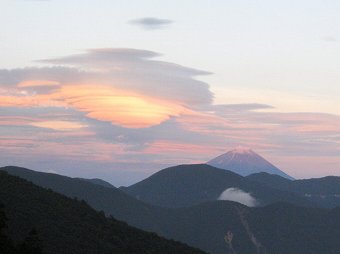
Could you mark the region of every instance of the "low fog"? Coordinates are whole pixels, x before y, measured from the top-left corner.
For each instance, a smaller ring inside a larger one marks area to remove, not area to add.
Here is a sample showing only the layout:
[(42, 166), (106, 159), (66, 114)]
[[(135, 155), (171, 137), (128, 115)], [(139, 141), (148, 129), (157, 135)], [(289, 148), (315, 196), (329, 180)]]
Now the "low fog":
[(255, 198), (249, 193), (243, 191), (243, 190), (237, 188), (231, 187), (233, 188), (229, 188), (222, 192), (219, 197), (218, 200), (225, 200), (234, 201), (245, 205), (251, 207), (253, 207), (257, 205), (257, 202)]

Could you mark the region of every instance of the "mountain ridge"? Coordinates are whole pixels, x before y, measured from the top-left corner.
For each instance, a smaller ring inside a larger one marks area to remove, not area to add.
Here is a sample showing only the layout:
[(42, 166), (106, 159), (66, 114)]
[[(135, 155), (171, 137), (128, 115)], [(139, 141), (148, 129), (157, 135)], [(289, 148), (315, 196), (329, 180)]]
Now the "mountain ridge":
[(304, 179), (294, 180), (289, 180), (280, 176), (262, 172), (247, 176), (246, 178), (253, 181), (266, 185), (269, 187), (276, 189), (293, 192), (306, 197), (314, 203), (318, 204), (323, 207), (332, 208), (340, 204), (340, 177), (336, 176), (327, 176), (319, 178)]
[(263, 184), (252, 181), (231, 171), (218, 168), (205, 164), (185, 164), (164, 169), (159, 171), (147, 178), (137, 183), (127, 187), (121, 187), (120, 189), (138, 199), (150, 204), (163, 207), (177, 208), (182, 207), (195, 205), (204, 202), (214, 201), (218, 199), (222, 192), (229, 188), (238, 188), (245, 192), (250, 193), (258, 200), (261, 205), (265, 205), (273, 202), (282, 201), (292, 202), (299, 205), (314, 206), (308, 200), (286, 191), (274, 189)]

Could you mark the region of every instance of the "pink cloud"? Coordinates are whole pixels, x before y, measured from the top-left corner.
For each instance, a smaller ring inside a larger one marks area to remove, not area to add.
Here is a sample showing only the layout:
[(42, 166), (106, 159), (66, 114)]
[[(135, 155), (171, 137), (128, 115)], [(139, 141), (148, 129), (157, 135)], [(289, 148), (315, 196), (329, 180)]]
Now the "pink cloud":
[(318, 175), (318, 171), (324, 173), (340, 174), (340, 117), (336, 115), (315, 113), (290, 113), (270, 112), (273, 106), (254, 103), (222, 105), (212, 105), (213, 96), (207, 84), (197, 80), (196, 76), (209, 74), (206, 72), (154, 59), (158, 54), (149, 51), (125, 49), (96, 49), (80, 54), (42, 61), (59, 67), (0, 70), (0, 150), (3, 158), (20, 156), (32, 161), (39, 161), (41, 157), (56, 161), (60, 157), (80, 162), (85, 161), (94, 161), (104, 163), (116, 163), (141, 162), (154, 163), (158, 165), (197, 162), (203, 162), (238, 145), (250, 147), (281, 167), (293, 176)]

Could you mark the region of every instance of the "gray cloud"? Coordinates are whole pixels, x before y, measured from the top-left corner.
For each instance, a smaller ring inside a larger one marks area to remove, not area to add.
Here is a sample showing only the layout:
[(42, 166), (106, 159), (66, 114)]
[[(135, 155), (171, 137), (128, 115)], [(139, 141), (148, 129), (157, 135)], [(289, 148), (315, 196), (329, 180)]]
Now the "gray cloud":
[(218, 199), (219, 200), (225, 200), (234, 201), (245, 205), (251, 207), (253, 207), (257, 205), (257, 202), (255, 198), (249, 193), (243, 191), (243, 190), (236, 188), (229, 188), (224, 191), (221, 194)]
[(136, 129), (132, 129), (126, 128), (108, 123), (99, 121), (94, 119), (88, 120), (89, 128), (98, 134), (99, 137), (108, 142), (129, 144), (132, 146), (129, 148), (136, 150), (142, 150), (148, 146), (151, 143), (158, 140), (169, 141), (175, 140), (182, 143), (199, 144), (203, 145), (208, 143), (217, 142), (219, 139), (212, 136), (183, 129), (181, 125), (177, 122), (175, 117), (174, 117), (158, 125), (146, 128)]
[(85, 53), (75, 54), (58, 58), (37, 60), (37, 62), (53, 64), (70, 64), (90, 66), (112, 67), (118, 63), (122, 63), (134, 61), (142, 61), (143, 59), (147, 59), (157, 57), (162, 55), (152, 51), (136, 49), (126, 48), (98, 48), (96, 49), (88, 49)]
[(136, 25), (148, 30), (160, 29), (164, 28), (169, 25), (173, 23), (174, 21), (167, 19), (163, 19), (151, 17), (145, 17), (143, 18), (135, 19), (128, 22), (129, 24)]
[[(50, 77), (52, 79), (60, 73), (59, 78), (63, 79), (80, 80), (93, 81), (98, 83), (107, 84), (116, 88), (127, 89), (143, 93), (145, 95), (159, 97), (165, 99), (174, 100), (180, 103), (193, 106), (203, 104), (210, 104), (213, 99), (213, 95), (207, 83), (194, 79), (196, 76), (212, 74), (210, 72), (199, 70), (168, 62), (156, 60), (152, 59), (161, 55), (151, 51), (135, 49), (121, 48), (107, 48), (105, 49), (91, 49), (84, 53), (72, 55), (60, 58), (39, 60), (39, 62), (61, 66), (65, 67), (47, 68), (45, 74), (43, 69), (33, 70), (28, 69), (26, 74), (22, 73), (25, 69), (12, 74), (11, 79), (18, 81), (17, 75), (25, 76), (38, 74), (46, 78)], [(0, 69), (0, 84), (4, 75), (8, 77), (6, 71), (2, 74)]]
[(153, 59), (162, 55), (156, 52), (146, 50), (126, 48), (101, 48), (99, 49), (90, 49), (85, 51), (84, 53), (76, 54), (58, 58), (37, 60), (37, 62), (56, 65), (66, 65), (88, 70), (98, 70), (116, 73), (117, 74), (123, 72), (127, 67), (132, 68), (133, 72), (145, 72), (149, 73), (160, 72), (160, 74), (165, 74), (173, 76), (191, 77), (201, 75), (207, 75), (211, 74), (210, 72), (187, 67), (177, 64)]
[(15, 87), (19, 83), (26, 80), (52, 80), (60, 82), (74, 82), (79, 81), (86, 80), (90, 78), (90, 73), (88, 72), (81, 71), (75, 68), (69, 67), (54, 66), (52, 67), (45, 67), (39, 68), (37, 67), (21, 68), (6, 70), (8, 69), (0, 69), (0, 87)]
[(203, 75), (209, 75), (209, 72), (195, 69), (173, 63), (152, 59), (161, 55), (155, 52), (145, 50), (121, 48), (108, 48), (104, 49), (92, 49), (80, 54), (76, 54), (59, 58), (39, 60), (40, 63), (50, 64), (52, 66), (38, 68), (34, 67), (6, 70), (8, 69), (0, 69), (0, 87), (15, 87), (19, 82), (27, 80), (49, 80), (56, 81), (62, 84), (67, 83), (79, 84), (86, 83), (96, 83), (119, 89), (128, 89), (142, 94), (147, 96), (174, 101), (181, 104), (192, 106), (211, 103), (213, 99), (213, 95), (207, 83), (195, 79), (196, 76)]

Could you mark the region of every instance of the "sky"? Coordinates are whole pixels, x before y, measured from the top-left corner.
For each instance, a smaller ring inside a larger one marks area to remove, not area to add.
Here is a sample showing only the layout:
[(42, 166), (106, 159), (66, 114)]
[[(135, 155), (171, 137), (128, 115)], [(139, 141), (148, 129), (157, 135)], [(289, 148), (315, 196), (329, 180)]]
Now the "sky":
[(1, 15), (0, 54), (0, 166), (12, 165), (23, 166), (42, 171), (74, 176), (103, 178), (117, 186), (132, 184), (167, 166), (188, 163), (203, 163), (238, 146), (249, 147), (295, 178), (308, 178), (340, 174), (340, 2), (336, 0), (261, 0), (257, 1), (247, 0), (126, 1), (98, 0), (1, 0), (0, 5)]

